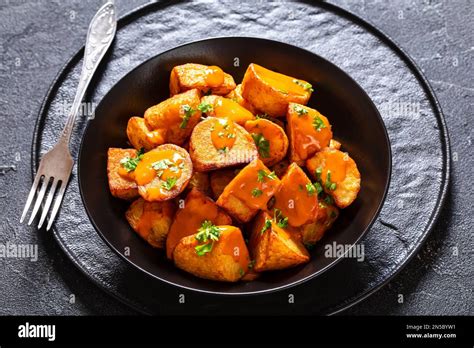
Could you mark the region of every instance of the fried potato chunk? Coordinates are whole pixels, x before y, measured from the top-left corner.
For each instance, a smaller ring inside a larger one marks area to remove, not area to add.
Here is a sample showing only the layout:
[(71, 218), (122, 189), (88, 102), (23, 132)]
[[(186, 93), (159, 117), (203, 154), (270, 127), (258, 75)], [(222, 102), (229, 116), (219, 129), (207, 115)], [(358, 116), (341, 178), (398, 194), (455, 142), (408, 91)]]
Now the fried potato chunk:
[(312, 87), (308, 82), (275, 72), (253, 63), (252, 62), (247, 69), (242, 82), (242, 96), (258, 110), (273, 117), (284, 117), (289, 103), (293, 102), (306, 105), (311, 95)]
[(126, 212), (125, 216), (130, 225), (136, 233), (152, 246), (156, 248), (164, 249), (167, 235), (171, 226), (176, 208), (175, 204), (171, 201), (157, 202), (147, 202), (142, 197), (133, 202)]
[(176, 145), (170, 144), (164, 144), (144, 154), (142, 158), (136, 167), (134, 174), (135, 180), (138, 185), (139, 194), (147, 201), (162, 201), (174, 198), (180, 194), (186, 187), (189, 182), (193, 172), (193, 166), (189, 155), (186, 150)]
[(190, 139), (190, 155), (196, 171), (204, 172), (248, 163), (258, 157), (258, 152), (255, 144), (251, 136), (243, 127), (228, 119), (222, 119), (213, 117), (209, 117), (201, 122), (195, 127)]
[(211, 116), (221, 118), (228, 118), (238, 124), (244, 126), (247, 121), (255, 119), (255, 116), (251, 112), (240, 105), (236, 102), (230, 99), (215, 95), (208, 96), (201, 97), (201, 110), (208, 110), (204, 113), (208, 116)]
[(134, 149), (108, 148), (107, 172), (109, 187), (111, 194), (115, 197), (127, 200), (132, 200), (139, 197), (138, 191), (138, 187), (132, 175), (129, 175), (128, 171), (123, 166), (121, 162), (130, 158), (135, 158), (138, 152)]
[(130, 143), (138, 150), (143, 148), (147, 151), (151, 150), (165, 142), (165, 137), (166, 131), (161, 129), (154, 130), (150, 130), (146, 124), (144, 118), (138, 117), (131, 117), (128, 122), (126, 132)]
[(231, 99), (236, 102), (243, 107), (248, 110), (253, 114), (259, 113), (258, 112), (258, 110), (257, 110), (253, 107), (251, 103), (244, 99), (242, 95), (242, 85), (238, 84), (235, 89), (225, 96), (227, 98)]
[(295, 162), (289, 166), (288, 170), (281, 180), (281, 184), (278, 191), (275, 194), (275, 202), (273, 208), (279, 210), (283, 216), (287, 217), (289, 224), (294, 227), (298, 227), (316, 220), (319, 206), (318, 201), (318, 194), (317, 190), (305, 173)]
[(212, 240), (200, 241), (206, 230), (200, 229), (198, 233), (183, 238), (176, 246), (173, 253), (173, 258), (176, 266), (181, 269), (194, 275), (201, 278), (219, 281), (235, 282), (241, 279), (248, 270), (250, 260), (248, 251), (240, 229), (234, 226), (225, 225), (223, 226), (214, 226), (206, 228), (213, 228), (218, 234), (218, 240)]
[(281, 161), (286, 155), (288, 148), (288, 139), (283, 128), (271, 121), (263, 118), (258, 119), (245, 122), (245, 128), (251, 135), (258, 149), (259, 157), (266, 166), (271, 166)]
[(290, 103), (288, 107), (287, 116), (287, 134), (290, 140), (290, 161), (295, 162), (300, 165), (304, 165), (305, 160), (309, 158), (322, 149), (328, 146), (332, 137), (331, 125), (326, 117), (320, 114), (317, 110), (298, 104)]
[(222, 210), (218, 207), (214, 201), (196, 189), (192, 189), (188, 194), (183, 204), (180, 204), (166, 241), (166, 251), (167, 257), (171, 259), (173, 254), (174, 249), (181, 239), (197, 232), (197, 231), (204, 221), (209, 221), (214, 224), (221, 225), (227, 225), (232, 223), (231, 218)]
[(334, 205), (325, 203), (324, 201), (319, 202), (318, 216), (316, 221), (303, 225), (301, 229), (302, 238), (304, 245), (311, 246), (318, 242), (330, 228), (339, 215), (339, 211)]
[(361, 180), (360, 173), (354, 160), (347, 153), (334, 149), (326, 148), (316, 154), (306, 162), (307, 168), (311, 175), (321, 182), (324, 191), (332, 197), (339, 208), (344, 208), (350, 205), (356, 198), (360, 189), (360, 184)]
[(212, 94), (221, 95), (229, 94), (236, 86), (233, 77), (225, 72), (220, 68), (216, 66), (210, 66), (192, 63), (182, 65), (176, 66), (172, 69), (170, 77), (170, 82), (169, 86), (171, 95), (173, 95), (193, 89), (197, 89), (205, 93), (211, 92)]
[(217, 205), (223, 208), (234, 218), (243, 223), (250, 221), (260, 209), (267, 209), (267, 204), (270, 199), (278, 189), (280, 185), (280, 181), (277, 176), (266, 167), (261, 160), (256, 159), (243, 168), (227, 186), (217, 200)]
[(198, 107), (200, 103), (200, 93), (197, 89), (193, 89), (176, 95), (162, 102), (147, 109), (144, 115), (145, 121), (148, 128), (155, 131), (159, 130), (165, 141), (164, 142), (178, 145), (182, 145), (189, 137), (194, 127), (200, 120), (201, 116), (201, 112)]
[(249, 245), (250, 254), (254, 262), (253, 270), (257, 272), (286, 269), (308, 262), (310, 257), (305, 247), (299, 240), (297, 235), (290, 231), (280, 227), (277, 221), (271, 218), (267, 213), (262, 211), (257, 217), (253, 225)]

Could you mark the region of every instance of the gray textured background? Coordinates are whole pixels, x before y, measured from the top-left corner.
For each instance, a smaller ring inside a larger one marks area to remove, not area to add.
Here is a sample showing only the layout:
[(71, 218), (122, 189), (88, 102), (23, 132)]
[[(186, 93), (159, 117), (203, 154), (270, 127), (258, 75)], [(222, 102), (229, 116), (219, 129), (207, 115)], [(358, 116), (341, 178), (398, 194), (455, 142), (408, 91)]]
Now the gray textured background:
[[(58, 247), (52, 236), (19, 225), (17, 221), (30, 184), (30, 148), (34, 123), (42, 100), (52, 80), (66, 60), (83, 44), (87, 25), (101, 1), (0, 1), (1, 50), (0, 73), (1, 122), (0, 203), (0, 242), (38, 243), (40, 251), (39, 260), (35, 263), (12, 259), (0, 259), (0, 298), (2, 314), (124, 314), (133, 312), (108, 296), (92, 284), (75, 268)], [(388, 3), (384, 1), (333, 1), (371, 21), (401, 45), (415, 60), (423, 70), (434, 88), (443, 108), (450, 132), (453, 152), (452, 188), (439, 224), (420, 253), (390, 284), (362, 303), (345, 312), (351, 314), (473, 314), (473, 262), (472, 207), (472, 159), (470, 155), (474, 87), (472, 70), (474, 5), (473, 1), (396, 1)], [(121, 14), (126, 12), (146, 1), (117, 1)], [(400, 293), (405, 298), (403, 303), (398, 302)], [(42, 238), (36, 237), (37, 232), (45, 234)], [(72, 293), (75, 297), (75, 303), (70, 303)]]

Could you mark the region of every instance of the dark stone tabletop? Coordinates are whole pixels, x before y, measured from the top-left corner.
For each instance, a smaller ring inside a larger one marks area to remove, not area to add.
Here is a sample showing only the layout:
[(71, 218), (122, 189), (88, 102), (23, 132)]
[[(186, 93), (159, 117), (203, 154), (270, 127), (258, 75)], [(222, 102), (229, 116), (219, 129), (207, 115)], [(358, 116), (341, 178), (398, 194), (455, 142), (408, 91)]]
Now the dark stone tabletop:
[[(34, 125), (43, 99), (52, 81), (62, 66), (84, 43), (87, 25), (102, 1), (0, 0), (0, 125), (0, 244), (10, 243), (38, 245), (38, 261), (0, 257), (0, 314), (76, 315), (85, 314), (134, 314), (134, 312), (96, 287), (75, 267), (58, 246), (51, 233), (19, 224), (19, 217), (31, 183), (30, 160)], [(334, 3), (355, 13), (368, 20), (394, 39), (419, 65), (432, 85), (444, 111), (451, 139), (452, 153), (452, 181), (446, 204), (434, 230), (417, 256), (386, 286), (366, 300), (347, 310), (343, 314), (390, 314), (439, 315), (474, 314), (474, 297), (473, 228), (472, 207), (474, 203), (472, 174), (473, 162), (471, 149), (474, 107), (473, 57), (474, 51), (474, 5), (472, 1), (392, 1), (366, 0), (362, 1), (336, 0)], [(118, 11), (123, 14), (145, 3), (141, 0), (117, 0)]]

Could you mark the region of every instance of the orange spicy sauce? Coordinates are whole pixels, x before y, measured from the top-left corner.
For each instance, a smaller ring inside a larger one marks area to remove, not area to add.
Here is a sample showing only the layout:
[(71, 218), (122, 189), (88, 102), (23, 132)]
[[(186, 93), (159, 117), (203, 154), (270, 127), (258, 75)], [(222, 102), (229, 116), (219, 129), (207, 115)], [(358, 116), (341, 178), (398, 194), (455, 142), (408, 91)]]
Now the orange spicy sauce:
[(250, 259), (246, 245), (240, 229), (234, 226), (219, 226), (221, 233), (218, 243), (220, 244), (222, 253), (226, 255), (231, 255), (236, 263), (238, 262), (243, 272), (243, 273), (247, 272)]
[(182, 155), (172, 150), (153, 150), (144, 154), (142, 159), (138, 164), (135, 170), (135, 179), (138, 185), (142, 186), (149, 183), (158, 176), (162, 180), (166, 180), (169, 178), (174, 178), (178, 179), (181, 175), (182, 171), (180, 164), (184, 163), (184, 159)]
[[(246, 203), (250, 207), (256, 209), (266, 209), (267, 202), (274, 194), (280, 185), (280, 180), (275, 176), (273, 179), (268, 177), (270, 173), (269, 169), (265, 166), (261, 160), (257, 159), (253, 161), (240, 171), (238, 175), (231, 181), (229, 190), (232, 194)], [(259, 171), (263, 175), (259, 175)]]
[(282, 179), (280, 188), (275, 195), (275, 208), (280, 209), (284, 217), (288, 217), (288, 223), (294, 227), (298, 227), (306, 223), (313, 221), (317, 218), (318, 210), (318, 203), (317, 192), (308, 193), (307, 185), (312, 183), (300, 167), (294, 162), (289, 168), (288, 172)]
[(326, 182), (329, 170), (331, 174), (330, 179), (331, 182), (339, 183), (345, 179), (348, 161), (348, 154), (337, 150), (330, 150), (324, 152), (324, 156), (325, 160), (324, 165), (322, 169), (321, 178), (323, 182)]
[(204, 80), (206, 85), (210, 87), (218, 87), (224, 83), (224, 73), (222, 69), (216, 66), (208, 66), (204, 71)]
[(305, 95), (310, 92), (303, 87), (307, 82), (302, 80), (296, 79), (292, 77), (279, 73), (270, 70), (256, 64), (253, 64), (254, 72), (259, 76), (269, 85), (275, 89), (281, 92), (286, 94), (301, 95)]
[[(290, 104), (289, 108), (290, 116), (289, 122), (292, 123), (295, 148), (297, 153), (301, 159), (306, 159), (311, 156), (316, 152), (328, 146), (332, 136), (331, 126), (327, 118), (315, 110), (310, 108), (304, 107), (297, 104)], [(307, 113), (300, 115), (294, 110), (295, 106), (307, 111)]]
[(233, 100), (222, 97), (218, 97), (213, 107), (215, 116), (221, 118), (226, 117), (235, 122), (242, 125), (247, 121), (255, 118), (253, 114)]
[(223, 150), (227, 151), (232, 148), (236, 140), (236, 134), (234, 122), (226, 118), (216, 118), (213, 126), (211, 132), (211, 139), (214, 146), (217, 150)]

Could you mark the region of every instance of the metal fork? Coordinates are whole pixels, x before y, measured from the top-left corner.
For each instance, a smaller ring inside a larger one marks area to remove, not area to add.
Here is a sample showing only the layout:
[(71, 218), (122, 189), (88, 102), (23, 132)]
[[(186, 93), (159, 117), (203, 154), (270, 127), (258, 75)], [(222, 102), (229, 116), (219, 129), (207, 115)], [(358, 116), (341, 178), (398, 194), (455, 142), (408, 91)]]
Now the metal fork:
[[(79, 82), (75, 97), (64, 128), (58, 141), (53, 148), (46, 153), (41, 160), (38, 170), (28, 196), (20, 221), (23, 222), (34, 200), (34, 206), (28, 224), (29, 225), (33, 222), (42, 204), (48, 188), (49, 189), (38, 225), (40, 229), (47, 217), (49, 209), (53, 205), (46, 229), (50, 229), (59, 210), (72, 170), (74, 162), (69, 150), (69, 142), (74, 123), (86, 90), (97, 67), (113, 40), (116, 30), (116, 12), (113, 0), (109, 0), (97, 12), (89, 25), (86, 42), (83, 64)], [(56, 190), (58, 192), (55, 199)]]

